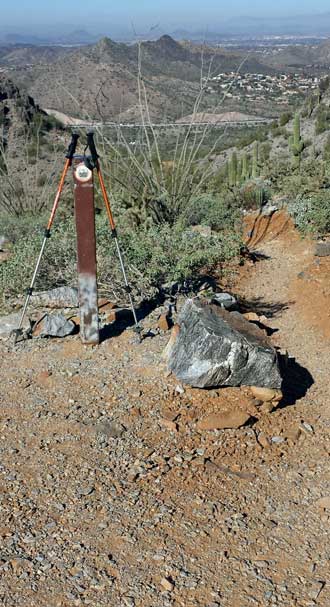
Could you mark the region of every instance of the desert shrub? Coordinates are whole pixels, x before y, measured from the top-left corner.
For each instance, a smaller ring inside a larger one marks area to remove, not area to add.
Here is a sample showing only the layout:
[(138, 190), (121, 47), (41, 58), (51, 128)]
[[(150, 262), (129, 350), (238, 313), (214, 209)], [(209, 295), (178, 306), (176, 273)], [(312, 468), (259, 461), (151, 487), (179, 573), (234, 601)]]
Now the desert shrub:
[(253, 209), (260, 208), (262, 205), (267, 203), (271, 196), (269, 183), (259, 179), (248, 181), (242, 188), (240, 192), (243, 205), (245, 209)]
[(324, 105), (325, 104), (320, 104), (317, 110), (316, 116), (315, 127), (315, 134), (318, 135), (324, 132), (325, 131), (330, 129), (330, 109), (329, 107)]
[(298, 229), (304, 234), (308, 234), (309, 233), (315, 236), (321, 236), (330, 232), (330, 192), (326, 190), (305, 198), (301, 197), (297, 198), (294, 202), (289, 205), (289, 211), (293, 218)]
[(329, 161), (330, 157), (330, 136), (329, 134), (324, 145), (324, 150), (323, 155), (325, 160), (328, 161)]
[[(241, 239), (238, 231), (230, 230), (206, 238), (189, 230), (182, 221), (174, 224), (154, 225), (150, 227), (130, 228), (125, 225), (119, 225), (120, 240), (135, 297), (140, 300), (153, 296), (164, 282), (187, 280), (203, 270), (219, 266), (239, 253)], [(76, 239), (73, 219), (71, 218), (57, 224), (53, 231), (52, 237), (47, 244), (36, 286), (37, 291), (66, 284), (75, 285), (77, 281), (76, 264)], [(29, 237), (16, 239), (10, 259), (0, 265), (0, 301), (5, 308), (12, 298), (23, 294), (30, 281), (43, 238), (43, 230), (32, 230)], [(126, 300), (120, 268), (117, 259), (114, 242), (105, 216), (101, 215), (97, 217), (98, 263), (98, 275), (100, 290), (105, 294)]]
[(279, 125), (280, 127), (284, 127), (293, 117), (292, 113), (288, 111), (286, 112), (284, 112), (280, 117), (279, 121)]
[(218, 196), (210, 194), (202, 194), (202, 195), (192, 198), (186, 208), (182, 215), (182, 217), (187, 226), (202, 224), (210, 226), (212, 229), (220, 231), (223, 230), (230, 230), (234, 229), (235, 225), (238, 220), (240, 215), (238, 207), (234, 200), (223, 199)]

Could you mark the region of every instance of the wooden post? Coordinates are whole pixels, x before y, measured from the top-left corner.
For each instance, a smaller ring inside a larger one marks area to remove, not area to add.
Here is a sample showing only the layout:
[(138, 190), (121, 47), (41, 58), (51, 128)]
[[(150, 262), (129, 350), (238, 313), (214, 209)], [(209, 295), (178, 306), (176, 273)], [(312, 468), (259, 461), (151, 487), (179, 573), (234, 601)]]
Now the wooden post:
[(80, 334), (83, 343), (95, 345), (99, 343), (98, 299), (97, 282), (96, 248), (95, 225), (94, 194), (93, 172), (80, 160), (74, 159), (74, 182), (75, 214), (77, 237), (78, 276), (79, 292), (80, 318)]

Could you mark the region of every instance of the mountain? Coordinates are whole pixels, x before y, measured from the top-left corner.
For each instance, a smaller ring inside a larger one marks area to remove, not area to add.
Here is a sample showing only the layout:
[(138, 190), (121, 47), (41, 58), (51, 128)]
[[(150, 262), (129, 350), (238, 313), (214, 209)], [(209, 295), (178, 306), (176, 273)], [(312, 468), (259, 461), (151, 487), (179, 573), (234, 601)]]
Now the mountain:
[[(52, 56), (49, 62), (37, 62), (29, 69), (15, 70), (15, 76), (42, 107), (55, 110), (84, 119), (94, 119), (127, 121), (140, 119), (141, 105), (137, 83), (138, 67), (140, 62), (143, 79), (143, 86), (148, 98), (150, 114), (154, 118), (162, 118), (166, 116), (174, 119), (190, 112), (200, 89), (201, 68), (203, 63), (205, 77), (210, 67), (210, 73), (214, 75), (224, 71), (237, 70), (241, 64), (241, 72), (275, 72), (274, 67), (265, 66), (254, 55), (249, 55), (242, 64), (242, 53), (179, 42), (169, 36), (165, 35), (155, 41), (148, 41), (130, 45), (115, 42), (108, 38), (103, 38), (96, 44), (73, 49), (67, 49), (57, 58)], [(144, 95), (143, 89), (140, 94)]]
[(269, 56), (265, 57), (264, 61), (269, 65), (279, 70), (283, 69), (288, 70), (295, 70), (297, 67), (313, 73), (315, 76), (320, 71), (324, 76), (330, 67), (330, 39), (318, 45), (313, 46), (303, 45), (286, 47)]

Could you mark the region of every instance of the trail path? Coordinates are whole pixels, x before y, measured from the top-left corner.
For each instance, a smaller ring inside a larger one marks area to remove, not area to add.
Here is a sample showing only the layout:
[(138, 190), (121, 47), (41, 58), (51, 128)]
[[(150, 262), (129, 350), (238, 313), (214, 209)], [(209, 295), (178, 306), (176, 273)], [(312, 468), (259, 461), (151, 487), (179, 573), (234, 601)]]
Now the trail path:
[(196, 421), (208, 413), (236, 406), (256, 409), (246, 390), (232, 389), (206, 391), (186, 389), (182, 395), (176, 391), (177, 381), (168, 375), (159, 360), (169, 335), (159, 336), (134, 347), (128, 330), (102, 343), (98, 349), (83, 348), (77, 336), (63, 341), (31, 341), (15, 349), (1, 341), (0, 400), (0, 480), (2, 491), (0, 497), (0, 603), (9, 607), (67, 607), (73, 605), (99, 607), (274, 607), (330, 606), (330, 417), (328, 367), (330, 356), (328, 259), (315, 263), (311, 244), (300, 240), (281, 215), (256, 231), (254, 249), (267, 258), (245, 266), (238, 287), (241, 296), (255, 301), (251, 307), (268, 316), (267, 324), (278, 330), (272, 337), (274, 344), (289, 351), (289, 365), (285, 380), (286, 406), (270, 414), (262, 414), (252, 427), (214, 432), (197, 432)]

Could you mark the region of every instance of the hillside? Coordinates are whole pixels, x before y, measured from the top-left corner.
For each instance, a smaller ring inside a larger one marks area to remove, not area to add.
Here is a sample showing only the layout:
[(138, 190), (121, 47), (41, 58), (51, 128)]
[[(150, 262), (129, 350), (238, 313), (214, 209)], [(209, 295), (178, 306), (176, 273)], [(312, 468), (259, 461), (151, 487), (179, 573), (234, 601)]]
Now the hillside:
[(326, 40), (325, 42), (319, 45), (313, 46), (304, 45), (287, 47), (275, 52), (271, 55), (264, 58), (265, 63), (270, 66), (277, 69), (288, 69), (294, 70), (298, 68), (302, 68), (306, 71), (315, 75), (317, 74), (319, 70), (324, 71), (328, 70), (330, 66), (330, 40)]
[[(60, 57), (56, 57), (56, 51), (49, 50), (50, 61), (47, 60), (47, 50), (39, 61), (28, 59), (33, 65), (20, 69), (20, 56), (18, 60), (14, 78), (25, 87), (41, 106), (82, 118), (106, 119), (122, 121), (135, 119), (140, 116), (140, 103), (137, 83), (138, 65), (140, 60), (145, 90), (148, 100), (151, 117), (156, 118), (168, 117), (174, 119), (190, 112), (199, 90), (202, 63), (204, 67), (204, 77), (208, 74), (209, 67), (212, 76), (224, 71), (236, 71), (241, 64), (241, 72), (273, 72), (274, 68), (264, 65), (252, 55), (242, 63), (243, 57), (242, 53), (192, 45), (188, 43), (182, 44), (175, 41), (169, 36), (163, 36), (158, 40), (129, 45), (114, 42), (105, 37), (96, 44), (63, 52)], [(11, 60), (7, 53), (1, 60), (7, 64)]]

